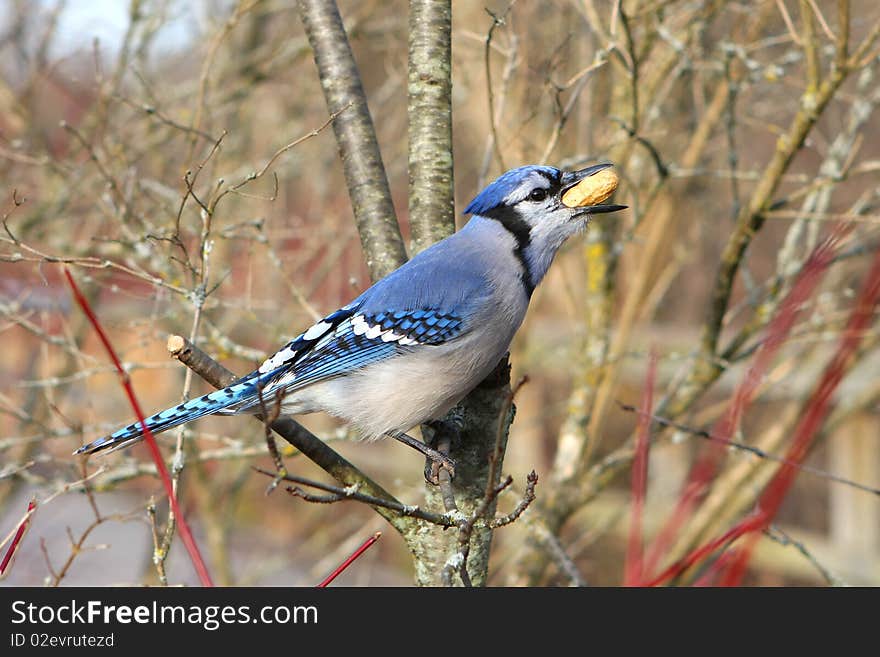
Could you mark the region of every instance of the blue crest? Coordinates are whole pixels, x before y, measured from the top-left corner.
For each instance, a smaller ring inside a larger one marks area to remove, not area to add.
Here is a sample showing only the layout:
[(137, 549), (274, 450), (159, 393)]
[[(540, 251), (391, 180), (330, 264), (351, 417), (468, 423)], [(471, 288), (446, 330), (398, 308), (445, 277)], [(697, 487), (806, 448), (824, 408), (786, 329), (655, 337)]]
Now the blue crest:
[(527, 165), (506, 171), (486, 187), (483, 191), (478, 194), (464, 210), (464, 214), (483, 214), (501, 205), (510, 194), (514, 191), (525, 181), (535, 174), (549, 176), (554, 179), (558, 178), (560, 171), (554, 167), (535, 165)]

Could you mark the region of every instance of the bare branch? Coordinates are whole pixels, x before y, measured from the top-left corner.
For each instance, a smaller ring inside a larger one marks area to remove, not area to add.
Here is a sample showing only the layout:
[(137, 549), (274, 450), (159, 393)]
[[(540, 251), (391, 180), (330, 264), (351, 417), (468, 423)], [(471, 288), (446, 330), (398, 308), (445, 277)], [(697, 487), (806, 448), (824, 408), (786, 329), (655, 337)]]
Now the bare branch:
[[(405, 507), (379, 485), (297, 422), (288, 417), (281, 417), (270, 424), (272, 429), (320, 467), (346, 486), (355, 486), (366, 495)], [(216, 388), (224, 387), (236, 380), (235, 375), (214, 360), (203, 351), (181, 336), (170, 336), (168, 346), (169, 352), (189, 368)], [(403, 535), (412, 529), (412, 519), (390, 511), (388, 507), (375, 505), (376, 511)]]
[(451, 91), (452, 87), (451, 36), (452, 7), (451, 0), (410, 0), (409, 33), (408, 112), (409, 140), (408, 162), (409, 180), (409, 218), (412, 234), (412, 250), (415, 254), (433, 243), (453, 233), (455, 229), (454, 206)]
[(341, 114), (333, 124), (357, 226), (372, 279), (377, 280), (406, 262), (406, 255), (391, 197), (390, 190), (361, 80), (335, 0), (299, 0), (298, 7), (314, 56), (329, 113), (334, 114), (351, 105), (351, 110)]

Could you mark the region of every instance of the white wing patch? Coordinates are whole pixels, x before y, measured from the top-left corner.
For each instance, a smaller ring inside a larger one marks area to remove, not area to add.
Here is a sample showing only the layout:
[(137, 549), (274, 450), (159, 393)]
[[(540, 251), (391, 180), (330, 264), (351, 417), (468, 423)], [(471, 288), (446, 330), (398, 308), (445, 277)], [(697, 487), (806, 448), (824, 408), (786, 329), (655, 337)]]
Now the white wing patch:
[(384, 331), (383, 327), (379, 324), (375, 324), (368, 329), (364, 334), (364, 337), (371, 339), (375, 339), (379, 337)]
[(404, 346), (408, 345), (421, 344), (418, 340), (396, 332), (394, 328), (385, 329), (381, 324), (377, 323), (371, 325), (363, 315), (357, 315), (351, 319), (351, 326), (352, 332), (356, 335), (362, 335), (368, 339), (375, 339), (380, 338), (382, 342), (396, 342)]
[[(386, 343), (396, 342), (403, 346), (423, 344), (419, 339), (395, 332), (394, 328), (384, 328), (380, 323), (370, 324), (364, 316), (359, 314), (351, 318), (350, 323), (344, 322), (337, 326), (335, 331), (328, 332), (335, 325), (323, 320), (315, 324), (303, 333), (263, 362), (258, 370), (262, 375), (283, 365), (288, 361), (296, 356), (299, 351), (305, 348), (315, 351), (319, 350), (336, 337), (350, 330), (354, 335), (373, 340), (378, 339)], [(318, 341), (310, 346), (303, 345), (302, 341), (311, 342)]]
[(263, 362), (258, 369), (259, 373), (263, 374), (276, 369), (295, 356), (298, 351), (305, 346), (299, 342), (303, 340), (311, 342), (323, 336), (334, 325), (325, 321), (320, 321), (312, 326), (305, 332), (292, 341)]
[(362, 335), (366, 333), (370, 328), (365, 319), (362, 315), (356, 315), (352, 320), (352, 330), (355, 335)]
[(308, 340), (315, 340), (331, 328), (331, 324), (322, 320), (308, 329), (302, 336), (303, 339)]
[(277, 352), (263, 362), (258, 369), (259, 373), (263, 374), (275, 369), (294, 356), (296, 352), (292, 347), (292, 345), (288, 345)]

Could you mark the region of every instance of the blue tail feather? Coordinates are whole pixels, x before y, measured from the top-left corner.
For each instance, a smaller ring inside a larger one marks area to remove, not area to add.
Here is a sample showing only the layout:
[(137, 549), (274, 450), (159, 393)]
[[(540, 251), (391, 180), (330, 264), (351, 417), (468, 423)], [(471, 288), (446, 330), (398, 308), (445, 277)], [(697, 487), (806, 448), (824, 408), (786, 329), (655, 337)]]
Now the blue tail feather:
[[(207, 415), (228, 411), (237, 406), (247, 406), (251, 399), (258, 397), (258, 386), (265, 385), (267, 381), (277, 375), (277, 370), (260, 376), (259, 372), (254, 372), (226, 387), (197, 398), (166, 409), (147, 418), (145, 422), (151, 433), (156, 434)], [(144, 433), (140, 421), (136, 421), (110, 434), (81, 447), (73, 454), (92, 454), (98, 452), (109, 452), (129, 445), (142, 439)]]

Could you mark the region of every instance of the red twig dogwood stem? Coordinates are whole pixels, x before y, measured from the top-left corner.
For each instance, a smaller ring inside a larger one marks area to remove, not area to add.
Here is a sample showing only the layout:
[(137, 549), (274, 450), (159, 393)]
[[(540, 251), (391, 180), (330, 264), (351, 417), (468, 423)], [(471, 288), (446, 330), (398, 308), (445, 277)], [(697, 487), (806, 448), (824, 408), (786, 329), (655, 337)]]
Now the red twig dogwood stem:
[(316, 586), (319, 588), (325, 587), (329, 584), (340, 574), (346, 569), (368, 549), (381, 537), (381, 532), (377, 532), (365, 541), (341, 564), (320, 583)]
[(179, 507), (173, 491), (171, 479), (154, 437), (146, 425), (145, 416), (134, 393), (128, 373), (124, 369), (97, 317), (75, 282), (69, 270), (65, 267), (64, 272), (76, 301), (89, 320), (99, 337), (115, 366), (126, 394), (144, 432), (144, 437), (168, 497), (172, 512), (177, 520), (181, 538), (189, 554), (195, 569), (203, 586), (212, 587), (213, 583), (197, 545)]
[(12, 564), (14, 558), (21, 544), (23, 538), (30, 525), (32, 517), (37, 505), (36, 499), (30, 499), (26, 514), (24, 518), (19, 525), (15, 534), (11, 541), (8, 549), (0, 562), (0, 579), (6, 576)]

